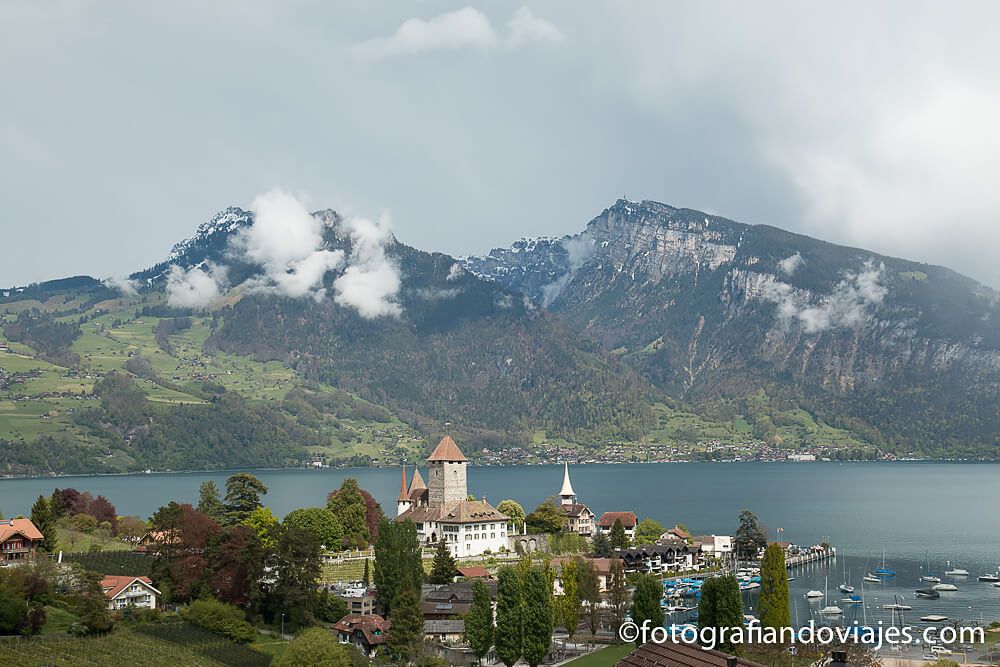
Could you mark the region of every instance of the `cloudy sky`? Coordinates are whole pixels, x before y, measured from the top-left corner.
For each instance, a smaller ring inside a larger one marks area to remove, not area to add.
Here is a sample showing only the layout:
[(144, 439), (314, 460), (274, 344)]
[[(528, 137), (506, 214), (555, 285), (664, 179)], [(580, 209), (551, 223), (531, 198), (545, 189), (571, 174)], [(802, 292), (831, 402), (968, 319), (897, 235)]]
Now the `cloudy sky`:
[(261, 194), (283, 187), (317, 208), (330, 207), (371, 218), (387, 216), (398, 238), (416, 247), (458, 254), (481, 252), (523, 236), (572, 234), (621, 195), (696, 208), (750, 223), (765, 223), (893, 255), (946, 265), (1000, 288), (1000, 50), (995, 47), (1000, 5), (968, 3), (682, 3), (461, 2), (159, 2), (0, 0), (0, 286), (75, 274), (120, 275), (151, 264), (214, 212), (231, 204), (247, 207)]

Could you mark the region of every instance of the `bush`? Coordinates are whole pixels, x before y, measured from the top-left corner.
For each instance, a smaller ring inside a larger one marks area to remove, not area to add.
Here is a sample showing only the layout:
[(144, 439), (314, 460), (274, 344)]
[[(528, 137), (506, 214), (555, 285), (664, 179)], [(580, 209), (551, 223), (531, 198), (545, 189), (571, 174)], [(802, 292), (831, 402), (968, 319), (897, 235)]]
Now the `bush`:
[(349, 656), (344, 648), (329, 630), (314, 627), (305, 630), (296, 637), (288, 646), (284, 652), (274, 663), (277, 667), (303, 667), (307, 666), (338, 667), (349, 667), (351, 663)]
[(226, 637), (234, 641), (247, 643), (256, 639), (258, 634), (255, 628), (246, 621), (243, 611), (234, 606), (212, 599), (201, 599), (193, 602), (181, 612), (182, 618), (190, 623)]

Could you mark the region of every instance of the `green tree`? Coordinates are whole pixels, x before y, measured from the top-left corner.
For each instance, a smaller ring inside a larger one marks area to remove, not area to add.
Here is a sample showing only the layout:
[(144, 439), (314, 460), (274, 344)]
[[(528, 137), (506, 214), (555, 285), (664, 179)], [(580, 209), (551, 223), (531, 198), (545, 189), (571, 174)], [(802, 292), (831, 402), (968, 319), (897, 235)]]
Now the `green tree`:
[(766, 535), (755, 514), (748, 510), (742, 510), (739, 517), (739, 525), (734, 538), (734, 548), (739, 559), (756, 559), (758, 552), (766, 546)]
[(374, 546), (375, 564), (374, 581), (377, 591), (378, 603), (385, 613), (391, 615), (392, 605), (401, 582), (407, 577), (418, 589), (423, 579), (422, 556), (415, 526), (412, 521), (393, 522), (383, 518), (379, 526), (378, 537)]
[(432, 570), (427, 580), (430, 584), (443, 584), (450, 583), (458, 574), (457, 565), (455, 560), (446, 541), (442, 539), (438, 541), (433, 561)]
[(514, 531), (519, 534), (523, 532), (525, 527), (525, 520), (526, 516), (523, 507), (518, 503), (511, 499), (505, 499), (499, 503), (497, 507), (498, 511), (507, 516), (514, 526)]
[(528, 567), (523, 576), (522, 592), (523, 591), (522, 655), (531, 667), (537, 667), (549, 652), (553, 628), (553, 620), (552, 587), (545, 568), (538, 566)]
[(319, 599), (316, 583), (320, 577), (321, 567), (319, 542), (311, 532), (293, 527), (287, 527), (278, 531), (279, 536), (272, 562), (277, 575), (271, 594), (272, 611), (275, 617), (284, 612), (293, 627), (302, 627), (313, 622)]
[(364, 568), (362, 581), (365, 587), (367, 588), (371, 582), (371, 578), (370, 569), (371, 559), (366, 558), (364, 562)]
[(625, 549), (629, 547), (630, 541), (620, 518), (616, 518), (610, 533), (610, 545), (612, 549)]
[(788, 579), (783, 550), (777, 543), (772, 543), (766, 548), (761, 564), (761, 585), (758, 606), (762, 626), (779, 629), (791, 625)]
[(578, 559), (579, 583), (579, 593), (581, 601), (585, 604), (587, 625), (591, 635), (595, 635), (599, 627), (599, 614), (601, 598), (599, 574), (593, 561)]
[(598, 531), (594, 536), (592, 540), (592, 552), (594, 557), (601, 558), (609, 558), (614, 554), (614, 550), (607, 535), (604, 532)]
[(100, 634), (110, 631), (114, 626), (114, 622), (107, 608), (107, 603), (101, 583), (102, 575), (88, 571), (82, 573), (79, 578), (80, 592), (76, 599), (75, 611), (85, 631), (91, 634)]
[(5, 586), (0, 588), (0, 635), (11, 635), (19, 633), (28, 614), (28, 606), (24, 599)]
[(315, 507), (309, 508), (295, 509), (285, 516), (283, 523), (287, 526), (291, 525), (312, 532), (323, 546), (329, 549), (338, 549), (342, 543), (343, 537), (343, 530), (339, 523), (332, 513), (326, 508)]
[[(738, 582), (733, 575), (708, 578), (702, 586), (698, 611), (699, 613), (698, 624), (700, 628), (714, 628), (718, 629), (742, 627), (743, 619), (742, 601)], [(717, 648), (728, 653), (738, 650), (738, 646), (727, 640), (719, 643)], [(722, 637), (721, 633), (716, 636)]]
[(494, 629), (492, 604), (488, 587), (481, 579), (475, 579), (472, 584), (472, 604), (465, 616), (465, 623), (466, 637), (474, 654), (480, 662), (489, 651), (493, 644)]
[(660, 537), (665, 531), (664, 526), (657, 521), (651, 518), (645, 518), (637, 525), (635, 534), (634, 543), (637, 546), (655, 544)]
[(43, 551), (50, 553), (56, 552), (56, 530), (55, 519), (52, 513), (50, 499), (42, 495), (39, 495), (32, 507), (30, 517), (32, 522), (42, 534), (44, 538), (40, 546)]
[(345, 546), (356, 548), (365, 548), (371, 543), (371, 532), (367, 519), (367, 507), (366, 502), (356, 479), (350, 477), (343, 480), (340, 487), (328, 498), (327, 509), (335, 516), (343, 531), (343, 541)]
[(416, 586), (408, 573), (404, 573), (394, 597), (392, 604), (391, 623), (387, 637), (387, 644), (391, 654), (405, 664), (412, 662), (420, 654), (420, 645), (423, 635), (423, 616)]
[(515, 566), (502, 566), (497, 573), (496, 624), (494, 639), (497, 657), (508, 667), (512, 667), (521, 657), (523, 648), (523, 623), (524, 607), (521, 574)]
[(560, 576), (562, 593), (556, 597), (555, 604), (558, 620), (566, 628), (569, 640), (573, 640), (579, 624), (581, 613), (581, 601), (580, 582), (582, 574), (580, 569), (580, 565), (577, 559), (567, 560), (562, 566)]
[(330, 631), (324, 628), (314, 627), (304, 630), (287, 646), (281, 656), (275, 659), (274, 663), (275, 667), (351, 667), (351, 661), (345, 648), (341, 645)]
[(241, 524), (253, 511), (261, 507), (261, 496), (266, 495), (268, 489), (260, 480), (250, 473), (237, 473), (228, 478), (226, 482), (225, 512), (228, 525)]
[(260, 542), (261, 546), (267, 551), (271, 551), (276, 547), (279, 523), (277, 519), (268, 507), (257, 507), (239, 524), (247, 526), (252, 529)]
[(658, 578), (650, 574), (642, 574), (637, 578), (632, 606), (632, 620), (641, 627), (648, 620), (651, 628), (662, 627), (664, 619), (663, 610), (660, 604), (663, 593), (662, 584)]
[(630, 601), (629, 590), (623, 565), (621, 560), (616, 558), (612, 560), (608, 577), (607, 589), (608, 601), (611, 608), (614, 633), (617, 641), (617, 630), (624, 622)]
[(225, 519), (225, 507), (221, 499), (219, 489), (213, 480), (206, 480), (199, 486), (199, 502), (196, 509), (221, 524)]
[(542, 533), (557, 533), (565, 530), (568, 520), (565, 509), (560, 505), (550, 498), (537, 506), (534, 511), (527, 515), (526, 520), (527, 531), (531, 534)]

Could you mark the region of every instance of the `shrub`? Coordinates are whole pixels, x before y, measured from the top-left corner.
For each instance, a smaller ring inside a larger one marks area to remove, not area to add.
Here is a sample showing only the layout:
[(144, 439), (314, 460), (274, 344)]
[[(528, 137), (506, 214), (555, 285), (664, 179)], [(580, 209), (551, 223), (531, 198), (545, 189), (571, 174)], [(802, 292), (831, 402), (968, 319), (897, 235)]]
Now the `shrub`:
[(305, 630), (290, 643), (282, 655), (273, 663), (278, 667), (320, 666), (325, 667), (348, 667), (351, 663), (349, 656), (343, 647), (329, 630), (314, 627)]
[(193, 602), (181, 612), (182, 618), (192, 624), (206, 629), (226, 637), (234, 641), (247, 643), (256, 639), (258, 633), (252, 625), (246, 621), (243, 611), (234, 606), (212, 599), (201, 599)]

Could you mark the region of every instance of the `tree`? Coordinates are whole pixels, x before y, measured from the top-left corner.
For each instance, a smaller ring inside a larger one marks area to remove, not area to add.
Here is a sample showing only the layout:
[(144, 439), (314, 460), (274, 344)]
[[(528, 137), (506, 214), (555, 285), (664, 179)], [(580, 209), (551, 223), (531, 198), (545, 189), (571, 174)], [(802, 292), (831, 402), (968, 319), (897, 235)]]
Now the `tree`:
[(241, 523), (255, 510), (261, 507), (261, 497), (267, 493), (267, 487), (257, 478), (253, 475), (248, 473), (237, 473), (227, 479), (226, 484), (225, 511), (228, 525), (233, 525)]
[(627, 549), (629, 546), (629, 539), (620, 518), (616, 518), (610, 533), (610, 544), (613, 549)]
[(555, 604), (558, 619), (567, 630), (569, 641), (573, 640), (579, 624), (581, 614), (580, 581), (582, 575), (579, 563), (575, 558), (567, 561), (562, 565), (560, 577), (562, 593), (556, 597)]
[(358, 548), (364, 548), (370, 544), (372, 537), (372, 532), (368, 523), (368, 506), (356, 479), (352, 478), (345, 478), (338, 489), (328, 496), (327, 508), (342, 526), (343, 534), (343, 546)]
[[(702, 586), (698, 611), (699, 615), (698, 622), (699, 628), (714, 628), (718, 629), (743, 627), (743, 615), (742, 602), (738, 582), (733, 575), (708, 578)], [(739, 647), (728, 640), (718, 643), (717, 649), (729, 653), (737, 651)], [(717, 633), (717, 637), (723, 637), (722, 634)], [(725, 637), (729, 638), (728, 629)]]
[(325, 628), (313, 627), (303, 631), (287, 646), (282, 654), (273, 664), (277, 667), (351, 667), (351, 661), (345, 649), (337, 640), (331, 632)]
[(421, 641), (423, 636), (423, 615), (416, 586), (408, 573), (404, 573), (403, 578), (400, 582), (392, 604), (391, 625), (388, 632), (387, 644), (391, 654), (396, 657), (404, 664), (408, 664), (418, 655)]
[(279, 535), (276, 551), (272, 562), (277, 575), (272, 591), (272, 611), (276, 617), (278, 613), (285, 613), (293, 626), (304, 626), (312, 622), (319, 598), (316, 583), (321, 573), (321, 567), (319, 542), (311, 532), (293, 527), (287, 527), (278, 531)]
[(136, 516), (121, 516), (118, 522), (118, 534), (122, 539), (137, 541), (148, 532), (148, 527), (145, 521)]
[(379, 533), (374, 548), (375, 560), (374, 583), (376, 587), (378, 604), (389, 615), (401, 582), (407, 577), (418, 589), (423, 579), (422, 556), (415, 526), (412, 521), (393, 522), (384, 518), (379, 527)]
[(457, 565), (449, 547), (445, 540), (439, 540), (436, 549), (431, 572), (427, 579), (428, 583), (435, 584), (444, 584), (452, 582), (458, 574)]
[(489, 651), (492, 646), (494, 633), (492, 604), (488, 587), (481, 579), (475, 579), (472, 584), (472, 604), (465, 616), (465, 623), (466, 637), (474, 654), (480, 662)]
[(638, 523), (635, 533), (634, 544), (638, 546), (652, 544), (656, 543), (665, 531), (664, 526), (657, 521), (651, 518), (647, 518)]
[(275, 547), (277, 543), (277, 536), (279, 525), (278, 519), (274, 515), (268, 507), (256, 507), (240, 524), (251, 528), (257, 536), (261, 544), (266, 551), (272, 551)]
[(85, 632), (92, 634), (101, 634), (109, 631), (113, 628), (114, 622), (107, 608), (107, 603), (101, 583), (101, 575), (93, 572), (85, 571), (79, 577), (80, 593), (77, 598), (75, 611)]
[(788, 577), (784, 559), (784, 552), (778, 543), (772, 543), (766, 548), (761, 564), (761, 585), (758, 606), (762, 626), (778, 629), (791, 626), (791, 619), (788, 584)]
[(581, 559), (578, 566), (579, 572), (579, 591), (580, 599), (586, 604), (586, 619), (591, 635), (595, 635), (599, 627), (599, 612), (601, 599), (599, 574), (593, 561)]
[(219, 489), (213, 480), (206, 480), (200, 485), (199, 492), (199, 502), (196, 509), (221, 524), (225, 519), (225, 507), (221, 499)]
[(663, 610), (660, 604), (663, 593), (662, 584), (658, 578), (650, 574), (640, 574), (636, 582), (631, 614), (633, 622), (642, 627), (648, 619), (651, 628), (662, 627), (664, 620)]
[(531, 667), (537, 667), (549, 652), (553, 628), (552, 587), (545, 568), (533, 565), (524, 572), (522, 586), (524, 602), (523, 608), (522, 641), (522, 655)]
[(212, 573), (210, 583), (212, 594), (221, 601), (240, 606), (248, 606), (258, 594), (259, 588), (258, 583), (263, 575), (265, 554), (258, 538), (250, 527), (244, 525), (225, 527), (211, 546), (208, 557)]
[(0, 587), (0, 635), (10, 635), (19, 633), (28, 614), (28, 605), (22, 598), (6, 587)]
[(754, 513), (748, 510), (742, 510), (739, 517), (739, 525), (734, 538), (734, 548), (739, 559), (755, 559), (762, 548), (766, 547), (766, 535)]
[(56, 529), (55, 520), (52, 513), (50, 500), (43, 495), (39, 495), (32, 507), (30, 517), (32, 522), (35, 526), (42, 534), (44, 538), (40, 545), (41, 550), (53, 554), (56, 550)]
[(367, 588), (371, 582), (370, 567), (371, 559), (366, 558), (364, 562), (364, 568), (362, 581), (363, 585)]
[(621, 560), (616, 558), (612, 560), (609, 574), (607, 587), (608, 601), (612, 611), (613, 628), (617, 629), (624, 623), (630, 600), (627, 580)]
[(92, 516), (97, 520), (98, 524), (106, 522), (111, 525), (113, 535), (117, 535), (117, 512), (115, 507), (104, 495), (99, 495), (89, 502), (86, 512)]
[(564, 530), (569, 522), (565, 509), (550, 498), (537, 506), (533, 512), (527, 515), (526, 520), (527, 531), (531, 534), (542, 533), (558, 533)]
[(316, 507), (292, 510), (284, 519), (284, 525), (291, 525), (312, 532), (317, 538), (321, 545), (329, 549), (338, 549), (342, 543), (343, 537), (343, 530), (339, 523), (332, 513), (325, 508)]
[(507, 667), (511, 667), (521, 658), (523, 646), (523, 607), (521, 573), (514, 566), (502, 566), (497, 573), (496, 624), (494, 639), (497, 655)]
[(608, 558), (614, 555), (614, 550), (610, 542), (608, 537), (604, 532), (598, 531), (594, 536), (592, 542), (592, 552), (594, 557), (601, 558)]
[(523, 507), (518, 503), (511, 499), (507, 499), (500, 502), (496, 509), (508, 517), (514, 526), (514, 533), (519, 534), (525, 529), (525, 513)]

